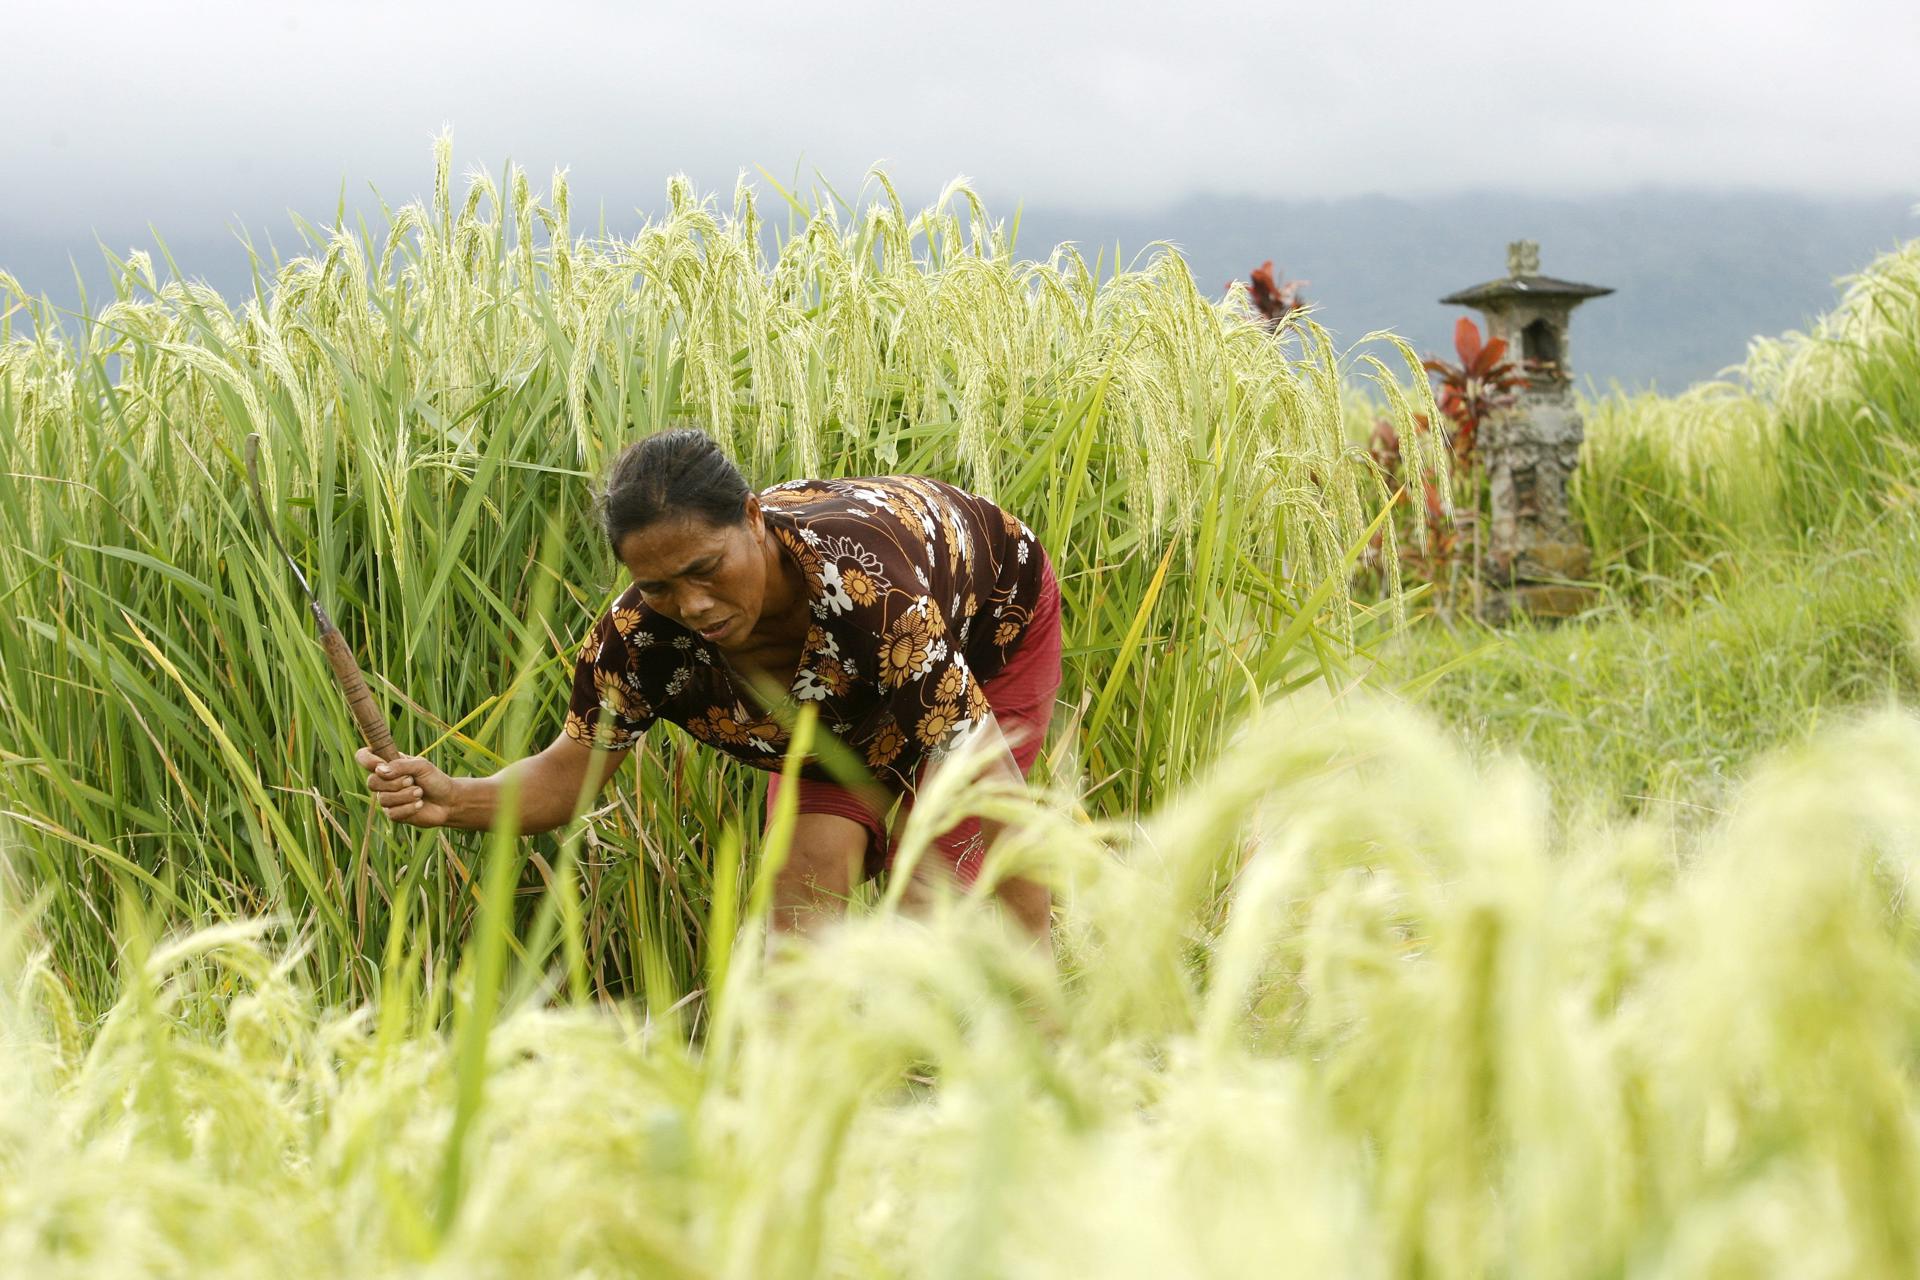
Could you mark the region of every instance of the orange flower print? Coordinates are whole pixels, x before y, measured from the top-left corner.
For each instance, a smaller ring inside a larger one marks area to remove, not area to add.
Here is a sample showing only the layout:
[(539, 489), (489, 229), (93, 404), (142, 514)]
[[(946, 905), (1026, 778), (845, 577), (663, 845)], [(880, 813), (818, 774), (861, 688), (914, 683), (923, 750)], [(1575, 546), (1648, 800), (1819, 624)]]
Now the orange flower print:
[(906, 737), (898, 725), (890, 721), (883, 725), (878, 733), (869, 744), (866, 753), (866, 761), (869, 768), (878, 769), (892, 762), (906, 746)]
[(941, 745), (954, 730), (959, 719), (957, 706), (951, 702), (941, 702), (932, 707), (922, 716), (917, 728), (917, 735), (922, 745), (930, 747)]
[(750, 723), (737, 711), (716, 707), (709, 710), (710, 724), (717, 739), (730, 745), (746, 745), (750, 735)]
[(943, 511), (942, 524), (947, 555), (951, 563), (958, 569), (964, 569), (967, 553), (964, 528), (955, 514), (950, 511)]
[(816, 623), (810, 625), (804, 648), (807, 653), (818, 652), (825, 663), (838, 663), (841, 659), (841, 653), (836, 636)]
[(688, 720), (686, 728), (696, 736), (712, 743), (736, 746), (747, 745), (750, 737), (750, 724), (738, 710), (714, 706)]
[(597, 716), (598, 725), (591, 725), (580, 713), (570, 710), (567, 714), (564, 727), (566, 736), (589, 747), (598, 745), (596, 735), (605, 735), (605, 747), (610, 750), (623, 750), (631, 745), (636, 735), (617, 726), (608, 716)]
[(641, 622), (641, 611), (638, 607), (628, 608), (616, 606), (612, 610), (612, 618), (615, 629), (622, 637), (630, 634)]
[(775, 533), (784, 548), (792, 554), (805, 576), (811, 594), (820, 594), (823, 568), (818, 552), (798, 534), (786, 528), (776, 526)]
[(597, 627), (584, 641), (579, 654), (579, 662), (586, 664), (593, 664), (597, 662), (603, 650), (603, 640), (600, 632)]
[(762, 718), (746, 726), (747, 744), (757, 750), (767, 753), (773, 753), (777, 751), (783, 739), (783, 731), (777, 722), (769, 718)]
[(890, 493), (887, 498), (887, 507), (889, 511), (910, 528), (920, 526), (922, 519), (922, 514), (916, 501), (910, 494), (900, 493)]
[(1023, 629), (1022, 623), (1012, 618), (1001, 622), (996, 629), (994, 637), (994, 645), (1004, 648), (1019, 637)]
[(966, 697), (966, 717), (969, 721), (977, 723), (992, 713), (992, 707), (980, 684), (976, 681), (971, 684)]
[(770, 504), (779, 507), (797, 506), (835, 498), (836, 494), (828, 488), (807, 483), (792, 482), (763, 490), (760, 496), (763, 505)]
[(821, 588), (818, 593), (819, 597), (815, 607), (818, 616), (825, 617), (828, 611), (835, 614), (849, 612), (854, 603), (844, 585), (842, 571), (837, 563), (825, 562), (821, 570)]
[(937, 683), (934, 696), (936, 700), (942, 702), (957, 703), (968, 686), (967, 671), (961, 665), (948, 666)]
[(619, 673), (596, 667), (593, 673), (595, 690), (600, 702), (622, 716), (629, 716), (629, 694), (625, 682)]
[(871, 606), (879, 600), (879, 592), (872, 578), (862, 569), (855, 567), (848, 567), (841, 572), (841, 584), (847, 596), (856, 606)]
[(889, 689), (901, 687), (910, 678), (922, 676), (930, 669), (936, 633), (933, 611), (917, 606), (901, 614), (891, 625), (883, 637), (879, 652), (878, 673), (882, 686)]
[(841, 665), (829, 662), (817, 671), (818, 678), (829, 694), (838, 697), (843, 696), (851, 689), (851, 677)]

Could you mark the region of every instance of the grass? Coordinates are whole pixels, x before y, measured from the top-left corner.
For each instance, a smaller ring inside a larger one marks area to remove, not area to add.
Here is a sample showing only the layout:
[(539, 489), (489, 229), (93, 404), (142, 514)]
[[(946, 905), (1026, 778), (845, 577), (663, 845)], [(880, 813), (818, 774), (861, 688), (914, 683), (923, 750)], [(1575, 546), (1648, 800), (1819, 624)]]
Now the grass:
[[(1302, 680), (1339, 681), (1350, 638), (1374, 613), (1349, 598), (1343, 565), (1387, 496), (1375, 468), (1342, 431), (1345, 376), (1370, 368), (1398, 398), (1389, 367), (1365, 351), (1341, 359), (1310, 325), (1274, 338), (1243, 313), (1201, 297), (1175, 253), (1104, 270), (1063, 247), (1048, 263), (1014, 260), (1002, 231), (963, 187), (910, 216), (878, 173), (867, 208), (777, 192), (787, 227), (770, 259), (754, 189), (742, 185), (727, 216), (676, 180), (667, 216), (626, 241), (575, 237), (563, 180), (539, 199), (519, 172), (474, 176), (459, 196), (443, 141), (432, 202), (393, 210), (386, 229), (309, 228), (312, 255), (259, 271), (255, 297), (235, 305), (191, 284), (165, 283), (144, 254), (120, 262), (117, 297), (69, 335), (40, 305), (15, 298), (0, 335), (0, 612), (0, 807), (25, 891), (48, 895), (39, 923), (86, 1008), (112, 991), (112, 904), (133, 890), (168, 922), (281, 915), (308, 929), (308, 961), (327, 999), (374, 996), (391, 956), (414, 955), (444, 984), (480, 907), (479, 839), (377, 826), (352, 759), (353, 734), (284, 566), (271, 554), (244, 494), (239, 455), (246, 434), (262, 433), (264, 482), (289, 542), (343, 627), (402, 746), (457, 772), (487, 772), (556, 731), (575, 642), (620, 583), (587, 508), (591, 483), (620, 445), (682, 414), (707, 422), (761, 483), (807, 474), (933, 473), (989, 494), (1033, 524), (1061, 576), (1074, 754), (1052, 764), (1091, 814), (1133, 814), (1207, 763), (1224, 718)], [(759, 780), (663, 729), (607, 809), (531, 846), (520, 917), (572, 867), (584, 962), (597, 991), (637, 993), (651, 964), (679, 990), (697, 987), (727, 831), (736, 884), (759, 855)], [(538, 707), (524, 739), (508, 739), (512, 713)], [(1413, 353), (1386, 341), (1378, 349), (1411, 373)], [(550, 519), (565, 535), (541, 552)]]
[(1806, 333), (1756, 341), (1730, 381), (1703, 385), (1671, 399), (1615, 396), (1592, 407), (1574, 499), (1601, 564), (1664, 577), (1697, 563), (1805, 550), (1856, 540), (1889, 509), (1913, 505), (1916, 458), (1920, 460), (1920, 239), (1884, 255), (1848, 281), (1838, 305)]
[[(1071, 883), (1059, 976), (970, 909), (919, 922), (871, 916), (769, 969), (745, 946), (703, 1048), (660, 1006), (517, 1003), (485, 1035), (476, 1082), (484, 1102), (466, 1112), (468, 1044), (397, 992), (373, 1008), (331, 1008), (267, 925), (229, 925), (126, 948), (121, 994), (98, 1028), (83, 1028), (48, 957), (11, 929), (0, 1019), (0, 1158), (24, 1171), (0, 1192), (0, 1262), (11, 1275), (1054, 1275), (1904, 1275), (1914, 1268), (1916, 924), (1904, 885), (1920, 852), (1920, 722), (1892, 712), (1835, 728), (1755, 776), (1721, 820), (1686, 835), (1657, 822), (1588, 829), (1564, 846), (1549, 839), (1546, 788), (1511, 765), (1478, 772), (1439, 729), (1389, 705), (1280, 709), (1243, 729), (1238, 751), (1139, 825), (1087, 826), (1043, 807), (1033, 856)], [(1207, 886), (1221, 863), (1238, 869), (1224, 900)]]
[(1621, 816), (1658, 806), (1701, 817), (1721, 807), (1746, 769), (1761, 755), (1804, 739), (1832, 717), (1859, 707), (1912, 699), (1920, 690), (1920, 666), (1915, 652), (1916, 581), (1920, 579), (1920, 520), (1897, 512), (1856, 543), (1820, 553), (1749, 555), (1737, 569), (1725, 563), (1609, 595), (1577, 625), (1495, 632), (1467, 623), (1416, 628), (1386, 659), (1386, 678), (1420, 687), (1424, 700), (1483, 752), (1517, 752), (1544, 772), (1564, 809)]
[[(37, 332), (0, 345), (0, 840), (0, 1273), (10, 1275), (1030, 1276), (1905, 1277), (1920, 1271), (1920, 925), (1908, 885), (1920, 858), (1920, 729), (1911, 623), (1920, 516), (1902, 470), (1920, 413), (1913, 247), (1877, 263), (1809, 336), (1760, 345), (1734, 384), (1594, 407), (1580, 498), (1607, 575), (1603, 605), (1574, 625), (1495, 634), (1423, 620), (1395, 639), (1346, 585), (1383, 496), (1355, 441), (1350, 369), (1310, 326), (1272, 338), (1196, 293), (1175, 256), (1109, 275), (1072, 257), (1018, 264), (965, 191), (909, 219), (883, 183), (872, 208), (785, 196), (790, 230), (765, 261), (750, 191), (726, 220), (678, 184), (670, 217), (625, 243), (573, 238), (562, 185), (536, 201), (518, 175), (475, 180), (456, 211), (445, 149), (433, 203), (395, 211), (385, 236), (326, 229), (240, 308), (126, 262), (120, 299), (69, 339), (25, 301)], [(964, 806), (1019, 820), (988, 872), (1042, 876), (1059, 892), (1056, 964), (1015, 944), (978, 896), (910, 921), (879, 904), (806, 949), (766, 951), (767, 866), (753, 784), (660, 733), (628, 791), (551, 842), (393, 832), (373, 826), (348, 763), (352, 729), (237, 485), (239, 439), (262, 428), (295, 550), (337, 606), (405, 745), (478, 769), (545, 738), (576, 637), (614, 585), (580, 497), (614, 445), (689, 408), (709, 415), (759, 473), (923, 469), (989, 490), (1029, 516), (1062, 569), (1072, 707), (1035, 798), (942, 785), (915, 810), (918, 837)], [(1359, 689), (1369, 672), (1428, 705)]]

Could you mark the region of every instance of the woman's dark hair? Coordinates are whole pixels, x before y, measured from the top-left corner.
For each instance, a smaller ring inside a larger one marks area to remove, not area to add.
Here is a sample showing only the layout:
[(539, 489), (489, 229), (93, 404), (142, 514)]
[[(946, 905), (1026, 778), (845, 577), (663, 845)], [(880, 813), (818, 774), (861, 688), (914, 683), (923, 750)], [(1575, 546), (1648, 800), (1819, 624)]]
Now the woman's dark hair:
[(751, 490), (742, 474), (711, 437), (696, 428), (678, 428), (660, 431), (625, 448), (610, 468), (602, 501), (602, 519), (609, 544), (617, 556), (619, 543), (627, 535), (663, 519), (696, 516), (715, 526), (732, 525), (744, 519), (744, 503)]

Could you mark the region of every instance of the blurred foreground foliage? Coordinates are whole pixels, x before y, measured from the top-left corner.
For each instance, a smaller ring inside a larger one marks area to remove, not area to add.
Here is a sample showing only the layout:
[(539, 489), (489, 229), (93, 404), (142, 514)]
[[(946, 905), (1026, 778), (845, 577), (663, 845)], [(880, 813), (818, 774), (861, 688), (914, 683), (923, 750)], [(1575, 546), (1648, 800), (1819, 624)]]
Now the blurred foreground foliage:
[[(484, 1037), (434, 1032), (403, 993), (358, 1009), (330, 1009), (267, 927), (227, 925), (147, 944), (129, 931), (121, 996), (97, 1030), (82, 1029), (49, 960), (11, 927), (0, 1011), (0, 1161), (22, 1175), (0, 1181), (0, 1266), (8, 1275), (917, 1276), (1906, 1276), (1919, 1267), (1915, 1047), (1920, 1044), (1920, 924), (1908, 886), (1920, 854), (1920, 722), (1892, 711), (1860, 719), (1761, 769), (1724, 819), (1684, 839), (1659, 822), (1587, 828), (1566, 844), (1551, 839), (1546, 790), (1521, 767), (1476, 771), (1441, 731), (1387, 704), (1307, 708), (1298, 702), (1247, 724), (1221, 765), (1138, 824), (1085, 825), (1040, 805), (1012, 859), (1067, 884), (1060, 940), (1064, 975), (1012, 942), (976, 902), (918, 921), (871, 915), (763, 966), (750, 920), (707, 1037), (694, 1049), (668, 1006), (513, 1003)], [(1239, 869), (1224, 896), (1210, 886), (1223, 861)]]

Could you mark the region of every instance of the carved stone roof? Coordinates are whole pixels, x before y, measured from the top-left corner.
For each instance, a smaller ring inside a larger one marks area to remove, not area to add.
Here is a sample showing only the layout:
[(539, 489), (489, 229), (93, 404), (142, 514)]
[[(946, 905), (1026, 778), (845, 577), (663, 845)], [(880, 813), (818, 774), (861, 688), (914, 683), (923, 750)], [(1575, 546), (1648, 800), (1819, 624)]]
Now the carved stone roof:
[(1438, 301), (1445, 305), (1483, 307), (1509, 301), (1537, 298), (1557, 298), (1578, 301), (1614, 293), (1612, 288), (1567, 281), (1539, 275), (1507, 276), (1446, 295)]

